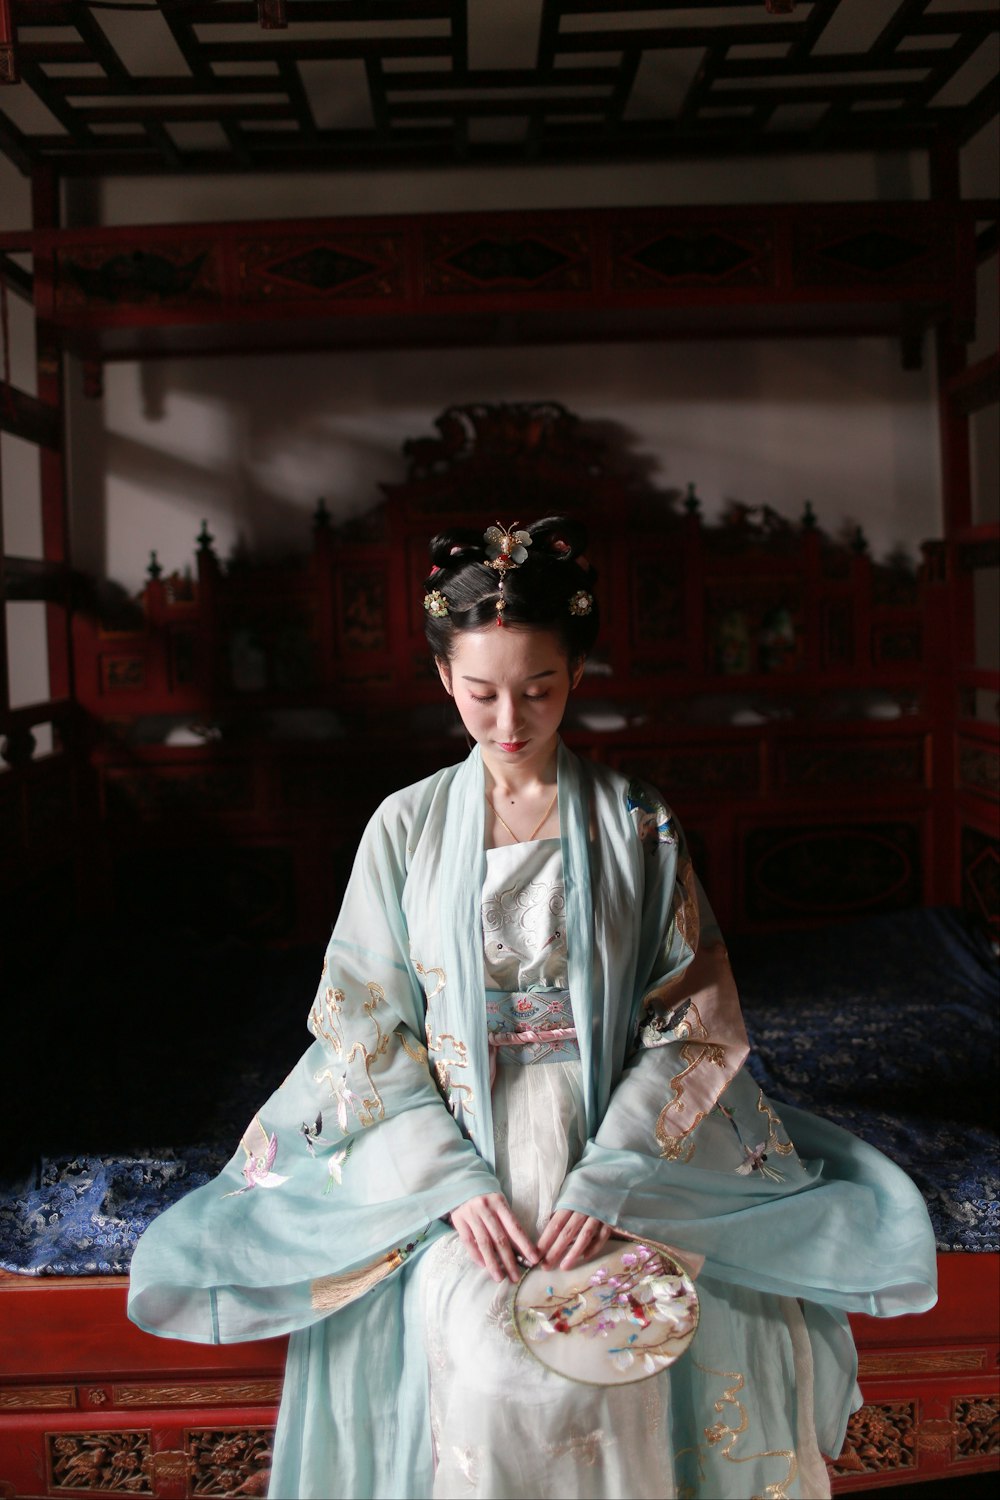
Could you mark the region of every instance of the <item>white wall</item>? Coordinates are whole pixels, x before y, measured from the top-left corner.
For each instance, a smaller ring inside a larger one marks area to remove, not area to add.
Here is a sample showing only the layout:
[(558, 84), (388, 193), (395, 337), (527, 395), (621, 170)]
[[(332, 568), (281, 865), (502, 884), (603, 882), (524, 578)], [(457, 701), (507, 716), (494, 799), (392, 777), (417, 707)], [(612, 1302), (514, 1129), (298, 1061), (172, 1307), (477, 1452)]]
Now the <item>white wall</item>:
[[(169, 361), (108, 367), (103, 408), (84, 402), (74, 377), (71, 427), (74, 548), (79, 563), (136, 590), (153, 546), (168, 568), (189, 562), (199, 522), (207, 518), (223, 555), (241, 540), (253, 549), (297, 549), (308, 543), (308, 515), (321, 494), (337, 515), (354, 514), (378, 503), (378, 482), (403, 477), (402, 441), (429, 431), (434, 417), (449, 404), (478, 400), (556, 399), (581, 416), (617, 423), (668, 490), (695, 481), (711, 515), (731, 497), (797, 517), (809, 498), (830, 530), (862, 519), (877, 555), (902, 545), (913, 553), (921, 538), (939, 531), (938, 464), (929, 375), (901, 372), (897, 350), (885, 341), (788, 341), (342, 354)], [(68, 191), (68, 220), (113, 223), (588, 205), (921, 197), (928, 189), (922, 156), (892, 155), (597, 167), (408, 172), (190, 180), (113, 180)]]
[(74, 552), (80, 564), (137, 590), (152, 546), (168, 568), (189, 562), (200, 521), (207, 518), (222, 557), (240, 541), (253, 551), (302, 550), (309, 544), (309, 516), (321, 494), (337, 516), (356, 514), (379, 502), (379, 483), (404, 477), (403, 440), (432, 431), (433, 418), (451, 403), (554, 398), (582, 417), (616, 424), (629, 451), (647, 459), (656, 486), (677, 491), (694, 480), (709, 515), (731, 498), (798, 517), (809, 498), (825, 526), (837, 531), (845, 521), (863, 522), (876, 554), (915, 545), (938, 530), (937, 436), (930, 412), (930, 374), (902, 372), (897, 347), (885, 340), (788, 341), (351, 353), (169, 361), (108, 367), (103, 413), (75, 398), (73, 428)]
[[(300, 548), (308, 541), (308, 514), (321, 493), (339, 515), (356, 513), (378, 503), (378, 482), (402, 477), (404, 438), (430, 431), (434, 416), (452, 402), (555, 398), (583, 417), (616, 422), (666, 490), (695, 481), (710, 515), (731, 498), (798, 516), (808, 498), (829, 530), (861, 520), (877, 556), (901, 546), (913, 553), (922, 538), (940, 532), (939, 463), (931, 375), (901, 371), (896, 348), (885, 340), (789, 340), (283, 356), (109, 365), (103, 402), (86, 401), (76, 366), (69, 368), (72, 526), (77, 563), (137, 590), (152, 546), (168, 568), (190, 562), (200, 521), (207, 518), (223, 555), (240, 539), (253, 548)], [(196, 179), (120, 179), (66, 187), (67, 221), (116, 223), (338, 213), (353, 214), (550, 205), (920, 197), (927, 192), (925, 161), (916, 154), (608, 167)], [(5, 485), (9, 532), (32, 538), (33, 481), (7, 443)], [(22, 179), (0, 160), (0, 222), (26, 223), (29, 199)], [(988, 139), (968, 154), (975, 192), (996, 151)], [(20, 358), (29, 390), (31, 360)]]

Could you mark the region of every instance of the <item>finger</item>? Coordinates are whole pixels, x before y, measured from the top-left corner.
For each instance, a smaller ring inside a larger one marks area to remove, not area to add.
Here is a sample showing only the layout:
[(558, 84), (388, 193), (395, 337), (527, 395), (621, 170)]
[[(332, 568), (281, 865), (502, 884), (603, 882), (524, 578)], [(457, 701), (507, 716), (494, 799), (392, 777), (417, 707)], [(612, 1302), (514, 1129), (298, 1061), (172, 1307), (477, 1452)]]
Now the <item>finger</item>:
[(509, 1206), (505, 1203), (497, 1212), (497, 1217), (510, 1239), (515, 1257), (519, 1256), (530, 1265), (536, 1264), (539, 1258), (539, 1251)]
[(572, 1214), (571, 1210), (558, 1210), (550, 1216), (539, 1238), (537, 1247), (540, 1255), (544, 1256)]
[(549, 1245), (546, 1254), (546, 1264), (551, 1267), (558, 1265), (575, 1240), (587, 1218), (582, 1213), (571, 1213), (556, 1236)]
[(579, 1229), (569, 1248), (560, 1262), (560, 1268), (565, 1269), (570, 1269), (581, 1261), (587, 1259), (593, 1245), (596, 1241), (600, 1231), (604, 1226), (602, 1221), (592, 1218), (587, 1218)]
[(494, 1245), (508, 1279), (512, 1282), (518, 1282), (521, 1273), (513, 1246), (507, 1234), (502, 1228), (498, 1227), (494, 1236)]

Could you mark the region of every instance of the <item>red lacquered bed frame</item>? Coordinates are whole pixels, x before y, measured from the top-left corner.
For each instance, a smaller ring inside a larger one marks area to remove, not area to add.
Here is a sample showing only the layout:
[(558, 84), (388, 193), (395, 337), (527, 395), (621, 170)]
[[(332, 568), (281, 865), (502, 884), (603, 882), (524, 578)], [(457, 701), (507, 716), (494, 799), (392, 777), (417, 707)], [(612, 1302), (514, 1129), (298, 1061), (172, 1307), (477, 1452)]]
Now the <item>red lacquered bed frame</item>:
[[(125, 1316), (126, 1279), (119, 1277), (29, 1279), (0, 1274), (0, 1497), (40, 1497), (79, 1492), (139, 1494), (171, 1500), (194, 1495), (264, 1495), (286, 1343), (281, 1339), (214, 1348), (151, 1337), (130, 1324)], [(940, 1300), (925, 1316), (885, 1320), (853, 1317), (865, 1406), (851, 1419), (843, 1452), (829, 1464), (836, 1493), (995, 1469), (998, 1402), (996, 1309), (1000, 1256), (941, 1255), (939, 1259)]]
[[(35, 230), (0, 237), (0, 251), (30, 251), (35, 279), (7, 276), (11, 290), (34, 296), (39, 332), (38, 398), (12, 392), (0, 425), (41, 448), (45, 562), (7, 560), (8, 596), (47, 601), (53, 703), (0, 713), (10, 768), (0, 788), (0, 887), (11, 902), (24, 883), (79, 861), (75, 900), (99, 914), (172, 867), (190, 881), (207, 855), (262, 898), (241, 912), (246, 935), (283, 944), (319, 936), (335, 910), (345, 869), (366, 814), (384, 792), (464, 752), (439, 713), (420, 628), (419, 590), (428, 533), (449, 522), (512, 521), (567, 507), (590, 520), (606, 609), (601, 661), (585, 681), (569, 741), (580, 753), (633, 769), (661, 785), (681, 815), (725, 930), (776, 930), (908, 905), (959, 903), (996, 925), (998, 730), (977, 708), (998, 679), (973, 667), (971, 571), (996, 561), (997, 525), (971, 525), (967, 416), (997, 395), (997, 356), (967, 370), (963, 348), (973, 324), (977, 226), (996, 208), (945, 202), (435, 217), (387, 221), (58, 230), (52, 184), (38, 183)], [(224, 571), (203, 534), (193, 580), (154, 564), (137, 608), (112, 617), (78, 590), (68, 569), (59, 354), (70, 349), (84, 359), (88, 391), (99, 393), (101, 360), (147, 352), (452, 343), (801, 333), (898, 335), (911, 363), (928, 328), (937, 338), (945, 505), (944, 539), (928, 544), (916, 572), (873, 563), (862, 539), (834, 545), (804, 505), (800, 526), (736, 508), (722, 525), (705, 526), (694, 499), (651, 492), (579, 422), (554, 404), (454, 407), (409, 445), (410, 474), (366, 520), (336, 533), (320, 506), (309, 553), (300, 566)], [(125, 1321), (125, 1279), (1, 1277), (0, 1282), (0, 1497), (100, 1493), (165, 1496), (263, 1494), (282, 1362), (280, 1341), (215, 1349), (149, 1338)], [(865, 1403), (833, 1468), (836, 1489), (854, 1490), (995, 1468), (998, 1453), (997, 1256), (940, 1256), (941, 1302), (923, 1318), (856, 1322)], [(472, 285), (457, 249), (485, 233), (555, 245), (562, 266), (543, 286)], [(271, 265), (279, 251), (364, 242), (376, 268), (355, 287), (288, 289)], [(137, 266), (183, 264), (204, 250), (202, 280), (186, 291), (136, 283), (113, 303), (101, 289), (103, 271), (127, 252)], [(734, 270), (665, 272), (649, 246), (697, 247), (708, 235), (731, 246)], [(350, 736), (319, 741), (290, 730), (266, 740), (252, 726), (302, 708), (341, 715)], [(240, 731), (187, 747), (141, 742), (138, 721), (156, 715)], [(48, 718), (73, 754), (31, 760), (31, 729)], [(824, 869), (821, 892), (788, 884), (779, 872), (807, 865)], [(898, 264), (865, 264), (866, 245), (903, 245)], [(234, 646), (250, 641), (254, 672), (233, 674)], [(399, 774), (400, 724), (420, 726)], [(846, 869), (839, 839), (869, 856)]]

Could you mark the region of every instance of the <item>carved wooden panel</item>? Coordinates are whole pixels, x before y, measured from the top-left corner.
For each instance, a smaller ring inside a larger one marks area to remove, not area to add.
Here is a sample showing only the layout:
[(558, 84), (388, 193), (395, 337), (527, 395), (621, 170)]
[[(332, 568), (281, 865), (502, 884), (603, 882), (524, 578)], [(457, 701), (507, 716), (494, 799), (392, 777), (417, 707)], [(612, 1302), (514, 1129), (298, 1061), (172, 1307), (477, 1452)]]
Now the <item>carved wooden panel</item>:
[(272, 239), (248, 240), (237, 246), (239, 299), (246, 302), (306, 297), (322, 301), (397, 297), (403, 293), (405, 285), (405, 244), (403, 232), (338, 232), (332, 225), (329, 232)]
[(76, 1386), (36, 1385), (0, 1386), (0, 1411), (23, 1410), (58, 1410), (75, 1409), (77, 1402)]
[(632, 290), (661, 286), (760, 286), (776, 281), (773, 235), (767, 223), (755, 224), (749, 214), (738, 227), (724, 220), (672, 227), (661, 221), (632, 223), (610, 230), (611, 286)]
[(516, 216), (506, 216), (493, 220), (479, 216), (424, 227), (421, 235), (424, 254), (422, 286), (429, 295), (443, 297), (484, 291), (501, 292), (553, 291), (587, 292), (593, 289), (593, 249), (589, 229), (572, 225), (564, 219), (547, 220), (543, 215), (532, 215), (530, 225), (519, 226)]
[(48, 1433), (45, 1438), (49, 1492), (54, 1493), (83, 1493), (133, 1495), (153, 1495), (151, 1433), (149, 1429), (140, 1430)]
[(979, 1459), (1000, 1454), (1000, 1400), (995, 1396), (958, 1397), (952, 1404), (952, 1417), (954, 1425), (954, 1459), (959, 1460)]
[(836, 1459), (827, 1459), (828, 1467), (834, 1478), (848, 1475), (917, 1469), (918, 1401), (911, 1400), (866, 1404), (850, 1417), (842, 1451)]
[(259, 1427), (226, 1427), (190, 1430), (185, 1435), (185, 1446), (188, 1458), (189, 1486), (188, 1495), (195, 1496), (239, 1495), (248, 1496), (266, 1496), (273, 1452), (273, 1428)]
[(177, 241), (149, 249), (135, 248), (129, 250), (112, 238), (104, 245), (82, 245), (55, 253), (55, 303), (62, 312), (95, 304), (111, 307), (169, 307), (172, 303), (218, 302), (222, 287), (218, 247), (210, 241)]
[(835, 826), (760, 828), (752, 831), (746, 839), (744, 877), (746, 913), (751, 919), (770, 922), (806, 918), (820, 911), (856, 914), (902, 909), (919, 903), (921, 887), (920, 829), (915, 823), (844, 823)]

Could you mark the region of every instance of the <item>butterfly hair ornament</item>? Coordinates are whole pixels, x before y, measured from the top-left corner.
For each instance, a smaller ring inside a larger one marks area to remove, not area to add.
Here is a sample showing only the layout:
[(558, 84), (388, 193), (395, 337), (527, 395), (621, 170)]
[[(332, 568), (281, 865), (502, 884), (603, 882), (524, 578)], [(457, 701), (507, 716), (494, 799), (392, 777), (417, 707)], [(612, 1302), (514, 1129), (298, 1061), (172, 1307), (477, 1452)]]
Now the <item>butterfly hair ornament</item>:
[(522, 565), (527, 559), (527, 548), (533, 543), (529, 532), (517, 529), (517, 522), (507, 530), (498, 524), (488, 528), (484, 534), (486, 546), (487, 560), (484, 565), (499, 573), (496, 625), (503, 626), (503, 613), (507, 602), (504, 595), (504, 585), (507, 572)]

